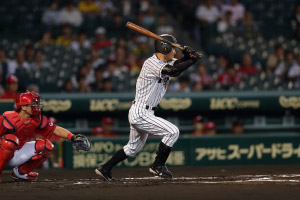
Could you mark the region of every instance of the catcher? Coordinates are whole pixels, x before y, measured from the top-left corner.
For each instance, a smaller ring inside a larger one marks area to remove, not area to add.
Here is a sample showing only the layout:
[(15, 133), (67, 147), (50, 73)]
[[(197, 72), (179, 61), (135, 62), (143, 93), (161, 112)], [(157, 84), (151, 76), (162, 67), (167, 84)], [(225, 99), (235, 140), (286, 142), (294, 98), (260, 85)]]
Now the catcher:
[[(15, 111), (6, 111), (0, 117), (0, 182), (2, 182), (1, 178), (2, 172), (5, 166), (14, 167), (11, 176), (14, 179), (32, 181), (36, 181), (38, 178), (38, 173), (32, 171), (39, 167), (49, 156), (55, 146), (48, 139), (49, 138), (54, 134), (60, 137), (70, 139), (77, 150), (81, 150), (88, 151), (90, 148), (90, 143), (87, 137), (79, 134), (75, 135), (63, 128), (56, 125), (49, 121), (45, 116), (41, 115), (41, 99), (38, 93), (26, 91), (25, 93), (21, 93), (16, 102), (16, 107)], [(38, 139), (31, 141), (37, 133), (47, 139)]]

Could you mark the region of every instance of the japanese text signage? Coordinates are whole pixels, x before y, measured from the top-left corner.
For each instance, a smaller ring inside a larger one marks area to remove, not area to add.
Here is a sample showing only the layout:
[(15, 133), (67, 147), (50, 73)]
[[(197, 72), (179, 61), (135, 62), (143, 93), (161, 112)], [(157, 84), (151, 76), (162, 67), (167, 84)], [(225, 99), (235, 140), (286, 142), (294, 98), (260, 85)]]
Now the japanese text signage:
[[(191, 137), (179, 138), (172, 151), (166, 165), (175, 166), (185, 166), (207, 165), (258, 164), (275, 164), (300, 163), (300, 135), (294, 134), (289, 134), (281, 135), (277, 134), (269, 135), (249, 135), (240, 136), (217, 136)], [(94, 168), (106, 162), (115, 152), (123, 147), (128, 141), (127, 137), (114, 139), (96, 139), (92, 141), (92, 146), (90, 152), (78, 152), (72, 148), (71, 142), (66, 141), (64, 144), (64, 162), (66, 168), (80, 169), (81, 168)], [(141, 152), (137, 154), (135, 158), (129, 158), (117, 166), (119, 167), (149, 167), (154, 160), (160, 140), (159, 138), (149, 138)]]

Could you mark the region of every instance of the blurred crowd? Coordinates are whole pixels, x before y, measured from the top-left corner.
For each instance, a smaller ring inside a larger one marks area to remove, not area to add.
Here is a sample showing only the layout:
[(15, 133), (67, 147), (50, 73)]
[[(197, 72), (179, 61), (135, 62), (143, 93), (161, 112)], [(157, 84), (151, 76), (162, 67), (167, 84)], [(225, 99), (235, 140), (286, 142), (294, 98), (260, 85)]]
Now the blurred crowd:
[[(39, 85), (30, 83), (24, 85), (17, 72), (23, 69), (33, 74), (40, 72), (52, 76), (57, 76), (55, 72), (61, 70), (61, 63), (55, 64), (44, 50), (49, 46), (59, 46), (70, 49), (74, 52), (86, 52), (86, 56), (79, 63), (64, 79), (58, 91), (65, 92), (78, 92), (82, 93), (99, 92), (133, 91), (134, 87), (125, 89), (118, 87), (123, 84), (119, 82), (121, 78), (128, 77), (136, 79), (145, 59), (154, 53), (153, 40), (128, 30), (124, 27), (127, 21), (131, 21), (159, 34), (164, 33), (176, 35), (175, 27), (169, 22), (167, 13), (158, 11), (155, 7), (153, 0), (126, 0), (122, 1), (104, 0), (49, 1), (49, 3), (42, 13), (41, 21), (45, 28), (39, 40), (26, 44), (21, 48), (16, 49), (12, 58), (7, 56), (7, 49), (0, 47), (0, 95), (5, 98), (4, 92), (24, 91), (26, 89), (40, 91)], [(217, 59), (217, 70), (212, 73), (206, 62), (199, 62), (187, 72), (177, 79), (172, 80), (168, 91), (177, 92), (185, 92), (209, 90), (213, 90), (218, 86), (223, 90), (228, 90), (230, 86), (239, 84), (251, 76), (264, 72), (269, 76), (277, 76), (284, 80), (295, 82), (295, 88), (300, 88), (300, 54), (295, 52), (281, 44), (277, 44), (265, 63), (255, 60), (251, 54), (246, 52), (237, 60), (225, 54), (216, 55)], [(217, 36), (225, 40), (231, 40), (237, 37), (250, 38), (255, 38), (262, 35), (251, 11), (247, 10), (243, 4), (237, 0), (202, 0), (198, 1), (178, 1), (178, 5), (183, 5), (183, 10), (187, 11), (188, 7), (194, 6), (193, 23), (189, 28), (193, 33), (195, 41), (205, 49), (205, 42), (208, 42), (210, 37), (214, 37), (212, 29), (217, 30)], [(300, 29), (300, 5), (297, 5), (290, 21), (291, 29), (297, 35)], [(15, 75), (13, 84), (18, 86), (12, 87), (12, 80), (11, 75)], [(182, 55), (178, 50), (177, 57)], [(10, 94), (10, 98), (15, 96)]]

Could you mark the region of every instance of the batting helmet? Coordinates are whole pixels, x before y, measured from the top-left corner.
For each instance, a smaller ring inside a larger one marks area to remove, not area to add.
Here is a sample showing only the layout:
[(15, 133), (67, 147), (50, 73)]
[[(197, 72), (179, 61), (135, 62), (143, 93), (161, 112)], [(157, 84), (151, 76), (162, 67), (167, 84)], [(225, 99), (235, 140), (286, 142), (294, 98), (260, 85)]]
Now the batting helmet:
[[(156, 52), (162, 53), (163, 54), (167, 54), (171, 52), (172, 48), (173, 47), (169, 44), (162, 41), (156, 40), (155, 41), (155, 48)], [(167, 34), (163, 34), (159, 36), (162, 37), (162, 38), (167, 40), (173, 43), (177, 43), (177, 41), (175, 37), (171, 35)]]
[(20, 106), (31, 105), (32, 111), (33, 118), (34, 117), (39, 117), (41, 113), (41, 104), (40, 106), (41, 99), (38, 93), (33, 92), (29, 92), (28, 89), (25, 93), (21, 93), (17, 99), (16, 102), (16, 108), (15, 110), (17, 111), (22, 107)]

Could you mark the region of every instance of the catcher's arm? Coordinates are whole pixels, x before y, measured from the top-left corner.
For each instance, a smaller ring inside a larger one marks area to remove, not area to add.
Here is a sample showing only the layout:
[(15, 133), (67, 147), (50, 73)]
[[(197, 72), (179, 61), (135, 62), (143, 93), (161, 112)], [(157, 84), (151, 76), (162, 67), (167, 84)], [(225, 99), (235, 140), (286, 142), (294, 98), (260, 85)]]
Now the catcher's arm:
[(90, 143), (89, 139), (85, 136), (81, 134), (77, 134), (75, 135), (66, 129), (59, 126), (58, 125), (53, 133), (58, 136), (63, 138), (68, 139), (73, 142), (74, 146), (75, 146), (76, 150), (82, 150), (89, 151), (91, 146)]

